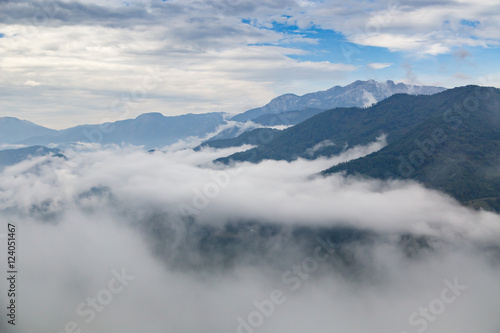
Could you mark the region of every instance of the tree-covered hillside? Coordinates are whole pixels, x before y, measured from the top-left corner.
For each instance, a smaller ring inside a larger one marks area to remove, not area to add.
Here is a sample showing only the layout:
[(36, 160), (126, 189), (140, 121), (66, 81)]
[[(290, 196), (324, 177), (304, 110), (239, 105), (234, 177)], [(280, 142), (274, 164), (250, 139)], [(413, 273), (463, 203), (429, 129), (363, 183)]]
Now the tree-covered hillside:
[[(266, 159), (285, 160), (290, 161), (300, 157), (307, 158), (315, 158), (319, 156), (330, 156), (340, 153), (346, 146), (365, 145), (376, 140), (381, 134), (388, 134), (388, 143), (395, 142), (413, 128), (433, 116), (443, 113), (461, 101), (467, 89), (475, 89), (473, 88), (462, 87), (445, 91), (434, 95), (418, 95), (396, 94), (377, 104), (368, 108), (339, 108), (326, 111), (304, 121), (295, 126), (287, 129), (273, 141), (261, 145), (253, 150), (239, 153), (220, 160), (222, 162), (227, 163), (231, 161), (245, 161), (258, 162)], [(335, 144), (318, 151), (312, 156), (308, 153), (310, 149), (324, 140), (329, 140)]]
[[(321, 156), (330, 156), (341, 153), (347, 147), (369, 144), (382, 134), (386, 134), (388, 145), (379, 151), (362, 158), (334, 166), (323, 173), (344, 172), (349, 175), (360, 175), (383, 179), (413, 179), (429, 187), (443, 191), (472, 206), (500, 210), (500, 90), (486, 87), (468, 86), (448, 90), (431, 96), (414, 96), (403, 94), (395, 95), (369, 108), (340, 108), (326, 111), (284, 131), (272, 141), (261, 145), (256, 148), (220, 159), (221, 162), (240, 161), (258, 162), (267, 159), (285, 160), (290, 161), (300, 157), (311, 159)], [(326, 140), (332, 143), (310, 155), (310, 148)]]
[(491, 206), (489, 207), (499, 209), (500, 186), (500, 90), (470, 86), (458, 90), (462, 92), (453, 107), (438, 113), (416, 126), (400, 138), (379, 151), (362, 158), (341, 164), (326, 170), (324, 174), (344, 171), (348, 174), (359, 174), (382, 179), (394, 178), (416, 180), (430, 187), (444, 191), (461, 201), (474, 205)]

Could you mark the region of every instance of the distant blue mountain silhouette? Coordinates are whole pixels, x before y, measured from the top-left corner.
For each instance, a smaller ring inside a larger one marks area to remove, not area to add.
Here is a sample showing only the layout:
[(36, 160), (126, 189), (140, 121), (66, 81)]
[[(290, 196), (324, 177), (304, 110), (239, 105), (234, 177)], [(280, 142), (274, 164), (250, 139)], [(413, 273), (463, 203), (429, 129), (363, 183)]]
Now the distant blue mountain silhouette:
[[(59, 131), (49, 130), (46, 134), (36, 135), (26, 138), (28, 130), (30, 129), (26, 128), (24, 138), (15, 142), (26, 145), (48, 145), (52, 144), (63, 145), (78, 142), (87, 142), (105, 144), (125, 144), (142, 145), (148, 148), (154, 148), (169, 145), (192, 136), (199, 137), (215, 132), (220, 125), (225, 124), (223, 113), (194, 114), (188, 114), (179, 116), (167, 117), (159, 113), (149, 113), (141, 115), (134, 119), (125, 120), (97, 125), (82, 125)], [(8, 143), (13, 143), (10, 139)]]

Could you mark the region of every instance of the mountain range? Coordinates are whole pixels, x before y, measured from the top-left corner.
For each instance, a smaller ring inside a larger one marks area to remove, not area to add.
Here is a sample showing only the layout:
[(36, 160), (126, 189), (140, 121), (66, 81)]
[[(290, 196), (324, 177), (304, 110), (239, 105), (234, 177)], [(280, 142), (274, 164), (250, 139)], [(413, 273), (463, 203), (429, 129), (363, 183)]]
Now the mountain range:
[[(261, 143), (258, 147), (223, 158), (219, 162), (228, 163), (235, 161), (259, 162), (265, 159), (284, 160), (290, 161), (299, 158), (313, 159), (322, 156), (332, 156), (340, 153), (349, 147), (368, 144), (384, 133), (387, 137), (387, 147), (364, 157), (338, 165), (324, 171), (324, 175), (339, 172), (352, 175), (384, 179), (413, 179), (431, 188), (446, 192), (462, 202), (474, 206), (500, 210), (500, 90), (486, 87), (466, 86), (447, 90), (430, 96), (420, 95), (396, 94), (368, 108), (339, 108), (323, 112), (297, 125), (285, 130), (272, 141)], [(322, 146), (311, 154), (311, 148)]]
[(46, 156), (48, 155), (56, 157), (65, 158), (62, 154), (62, 151), (58, 149), (54, 149), (41, 146), (33, 146), (29, 147), (16, 149), (8, 149), (0, 151), (0, 170), (5, 167), (14, 165), (28, 159), (36, 157)]
[[(256, 108), (234, 116), (232, 120), (243, 122), (255, 119), (263, 115), (276, 114), (292, 111), (298, 111), (306, 109), (315, 109), (326, 110), (341, 107), (365, 107), (398, 93), (403, 93), (415, 95), (430, 95), (446, 90), (442, 87), (424, 86), (406, 85), (402, 83), (395, 84), (393, 81), (379, 82), (373, 80), (363, 81), (358, 80), (346, 86), (335, 86), (325, 91), (320, 91), (299, 96), (292, 94), (285, 94), (274, 99), (269, 103), (262, 107)], [(285, 117), (280, 124), (288, 125)]]
[(21, 120), (17, 118), (11, 117), (0, 117), (0, 144), (12, 144), (20, 142), (34, 136), (46, 136), (58, 134), (56, 130), (46, 128), (25, 120)]
[(143, 145), (147, 148), (153, 148), (166, 146), (191, 137), (202, 137), (209, 133), (215, 132), (220, 125), (225, 124), (223, 113), (193, 114), (188, 114), (179, 116), (167, 117), (159, 113), (148, 113), (141, 115), (134, 119), (130, 119), (97, 125), (83, 125), (59, 131), (54, 134), (39, 136), (33, 136), (18, 143), (28, 145), (68, 144), (75, 142), (87, 142), (105, 144), (122, 144)]
[(163, 147), (191, 137), (203, 137), (216, 131), (220, 125), (226, 124), (224, 113), (190, 114), (178, 116), (167, 117), (159, 113), (149, 113), (138, 116), (137, 118), (95, 125), (82, 125), (62, 130), (55, 130), (43, 127), (30, 122), (11, 117), (0, 118), (0, 144), (18, 144), (27, 146), (40, 145), (58, 145), (62, 147), (77, 142), (107, 144), (123, 144), (142, 145), (149, 148)]
[[(95, 125), (82, 125), (62, 130), (55, 130), (43, 127), (30, 122), (11, 117), (0, 118), (0, 144), (45, 145), (54, 145), (63, 147), (76, 142), (85, 142), (107, 144), (124, 144), (141, 145), (148, 149), (159, 148), (193, 137), (204, 137), (213, 134), (212, 140), (234, 138), (246, 131), (260, 127), (269, 127), (279, 125), (295, 125), (322, 112), (326, 109), (341, 106), (361, 106), (381, 100), (395, 93), (402, 92), (418, 94), (428, 94), (444, 90), (440, 87), (412, 86), (388, 81), (383, 83), (370, 80), (368, 81), (357, 81), (344, 87), (337, 86), (327, 90), (308, 94), (300, 97), (292, 94), (283, 95), (274, 99), (262, 108), (254, 109), (232, 117), (222, 113), (190, 114), (175, 116), (165, 116), (160, 113), (149, 113), (143, 114), (134, 119), (130, 119)], [(221, 126), (228, 127), (223, 131), (218, 131)], [(253, 123), (241, 124), (249, 120)]]
[[(443, 103), (442, 108), (436, 109), (432, 116), (412, 128), (380, 150), (365, 157), (337, 165), (323, 172), (325, 174), (344, 172), (349, 175), (362, 175), (380, 179), (410, 179), (415, 180), (429, 187), (448, 193), (460, 201), (471, 205), (500, 211), (500, 90), (470, 86), (449, 92), (449, 94), (458, 93), (449, 100), (434, 100), (433, 104)], [(476, 96), (491, 96), (484, 99)], [(445, 95), (435, 97), (449, 97)], [(451, 106), (453, 99), (455, 104)]]
[[(370, 106), (354, 107), (341, 107), (328, 110), (313, 108), (275, 113), (268, 106), (243, 113), (241, 117), (254, 117), (251, 126), (237, 128), (229, 126), (226, 132), (220, 130), (221, 125), (227, 127), (236, 121), (227, 119), (227, 115), (219, 113), (166, 117), (158, 113), (143, 114), (137, 118), (99, 125), (84, 125), (58, 131), (11, 117), (0, 118), (0, 144), (38, 145), (21, 149), (0, 151), (0, 166), (12, 165), (30, 157), (46, 155), (61, 156), (60, 151), (37, 146), (43, 144), (58, 144), (62, 146), (76, 141), (142, 145), (148, 148), (161, 147), (192, 136), (205, 136), (218, 131), (219, 136), (200, 145), (197, 149), (205, 147), (224, 148), (249, 144), (257, 147), (218, 159), (217, 162), (228, 163), (238, 161), (259, 162), (266, 159), (293, 161), (298, 158), (313, 159), (322, 156), (333, 156), (343, 152), (350, 147), (370, 144), (382, 135), (386, 136), (387, 146), (367, 156), (336, 165), (322, 172), (324, 176), (335, 173), (382, 179), (409, 179), (449, 194), (464, 204), (500, 211), (500, 90), (492, 87), (466, 86), (442, 91), (431, 95), (426, 95), (439, 87), (414, 87), (413, 92), (418, 91), (418, 95), (397, 93)], [(405, 90), (409, 87), (389, 81), (383, 84), (369, 81), (356, 81), (349, 91), (356, 97), (362, 87), (394, 87)], [(301, 102), (289, 102), (295, 98), (285, 95), (268, 104), (276, 106), (275, 110), (285, 110), (289, 107), (297, 107)], [(255, 123), (259, 121), (262, 126), (274, 126), (277, 120), (298, 123), (281, 131), (270, 128), (254, 128)], [(331, 96), (323, 92), (310, 94), (304, 101), (314, 105), (312, 96)], [(241, 134), (242, 128), (249, 130)]]

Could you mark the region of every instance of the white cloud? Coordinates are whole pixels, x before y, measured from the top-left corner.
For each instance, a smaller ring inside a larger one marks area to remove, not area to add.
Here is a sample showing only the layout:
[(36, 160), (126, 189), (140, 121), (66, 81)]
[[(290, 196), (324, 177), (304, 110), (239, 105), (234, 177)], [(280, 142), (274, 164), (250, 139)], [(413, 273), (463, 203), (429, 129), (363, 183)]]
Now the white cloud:
[(378, 102), (376, 98), (372, 95), (374, 94), (367, 92), (369, 91), (364, 90), (363, 93), (363, 97), (364, 105), (362, 106), (367, 107), (372, 106), (372, 105), (377, 103)]
[(390, 63), (371, 63), (367, 64), (367, 67), (371, 69), (375, 69), (375, 70), (387, 68), (392, 66), (394, 64)]
[[(66, 323), (73, 320), (88, 332), (201, 332), (237, 332), (238, 316), (245, 318), (256, 309), (252, 302), (267, 299), (274, 288), (284, 291), (287, 299), (259, 329), (264, 333), (282, 331), (294, 333), (312, 329), (316, 332), (330, 332), (333, 326), (344, 332), (399, 332), (415, 329), (408, 321), (411, 314), (442, 295), (443, 281), (457, 279), (468, 287), (463, 294), (430, 324), (426, 332), (494, 332), (500, 325), (496, 315), (499, 310), (498, 261), (493, 252), (500, 236), (500, 215), (463, 208), (450, 198), (414, 183), (370, 181), (336, 175), (327, 178), (310, 176), (333, 164), (358, 157), (380, 147), (379, 143), (327, 160), (284, 162), (266, 161), (257, 165), (243, 163), (225, 170), (232, 175), (226, 184), (221, 169), (209, 162), (215, 158), (235, 151), (210, 149), (195, 153), (190, 150), (147, 153), (133, 147), (89, 152), (79, 159), (47, 161), (44, 157), (11, 167), (0, 173), (0, 217), (19, 224), (19, 255), (23, 273), (19, 277), (19, 303), (24, 305), (17, 327), (23, 331), (41, 330), (46, 332), (63, 330)], [(219, 171), (216, 178), (227, 185), (209, 200), (209, 205), (189, 222), (215, 228), (229, 221), (262, 221), (273, 223), (282, 229), (270, 248), (260, 248), (257, 256), (243, 247), (233, 262), (216, 265), (218, 251), (202, 251), (185, 236), (179, 216), (179, 204), (192, 202), (194, 196), (208, 184), (215, 183), (213, 173)], [(288, 231), (294, 225), (304, 227), (346, 226), (367, 229), (382, 235), (380, 239), (372, 235), (364, 242), (351, 241), (330, 261), (323, 263), (293, 293), (282, 278), (282, 274), (314, 254), (293, 241)], [(123, 268), (136, 279), (87, 325), (75, 311), (77, 306), (107, 287), (113, 269)], [(428, 249), (412, 248), (410, 239), (399, 238), (400, 232), (427, 236), (418, 241), (428, 242)]]
[[(439, 192), (431, 191), (415, 183), (394, 181), (390, 182), (369, 181), (335, 175), (327, 178), (311, 176), (335, 164), (366, 155), (383, 147), (385, 142), (383, 137), (368, 147), (354, 147), (337, 157), (312, 161), (300, 159), (291, 163), (280, 161), (265, 161), (259, 164), (241, 163), (226, 171), (238, 176), (230, 177), (230, 182), (210, 203), (197, 218), (202, 223), (242, 218), (250, 220), (254, 219), (280, 223), (284, 221), (291, 224), (307, 223), (321, 225), (329, 225), (338, 221), (347, 221), (356, 226), (378, 230), (393, 229), (411, 231), (417, 227), (424, 232), (434, 233), (435, 223), (442, 224), (442, 228), (461, 228), (462, 233), (473, 235), (481, 233), (488, 229), (494, 237), (500, 230), (499, 216), (490, 213), (469, 211)], [(28, 213), (35, 206), (50, 202), (49, 212), (53, 213), (73, 207), (75, 198), (83, 191), (92, 187), (109, 187), (112, 191), (114, 198), (130, 209), (141, 211), (144, 204), (153, 207), (170, 209), (184, 203), (191, 204), (198, 188), (202, 192), (205, 184), (213, 182), (210, 168), (221, 169), (210, 162), (218, 157), (229, 155), (242, 148), (233, 148), (221, 151), (210, 149), (197, 153), (190, 150), (178, 150), (152, 154), (130, 147), (125, 149), (113, 149), (84, 153), (79, 159), (71, 157), (69, 161), (60, 160), (34, 169), (35, 161), (29, 161), (6, 169), (0, 176), (5, 189), (0, 195), (0, 210), (15, 209)], [(40, 169), (36, 177), (28, 171)]]
[[(194, 12), (187, 16), (171, 17), (168, 26), (162, 23), (126, 28), (93, 25), (37, 26), (33, 34), (22, 35), (23, 26), (18, 24), (0, 25), (0, 30), (11, 36), (0, 47), (3, 74), (0, 83), (7, 96), (6, 104), (2, 111), (3, 115), (12, 115), (15, 110), (23, 110), (21, 116), (46, 126), (61, 128), (83, 123), (95, 123), (104, 118), (120, 119), (122, 115), (111, 110), (113, 101), (122, 96), (129, 99), (134, 90), (142, 89), (143, 81), (151, 68), (159, 68), (162, 75), (161, 84), (139, 95), (139, 102), (130, 108), (128, 116), (132, 117), (142, 113), (156, 111), (169, 115), (218, 111), (236, 113), (264, 104), (276, 96), (272, 89), (280, 84), (303, 80), (310, 81), (329, 81), (357, 69), (355, 66), (325, 62), (320, 63), (292, 60), (289, 55), (304, 54), (303, 50), (267, 45), (250, 45), (262, 43), (274, 44), (287, 38), (282, 34), (256, 28), (230, 18), (226, 21), (205, 20), (199, 23), (187, 24), (190, 16), (196, 17)], [(29, 82), (43, 82), (45, 88), (27, 91), (17, 86)], [(59, 114), (59, 122), (54, 124), (52, 115)], [(29, 93), (32, 100), (22, 97)]]
[[(394, 51), (405, 51), (414, 54), (436, 54), (449, 53), (454, 48), (464, 46), (479, 46), (498, 45), (500, 40), (499, 25), (500, 12), (496, 1), (483, 2), (471, 1), (416, 1), (407, 0), (403, 1), (378, 1), (370, 2), (354, 1), (350, 7), (340, 7), (333, 1), (326, 1), (315, 11), (304, 15), (304, 19), (310, 19), (323, 27), (339, 31), (346, 35), (350, 41), (362, 45), (385, 47)], [(481, 22), (474, 27), (463, 24), (464, 20)]]
[(42, 83), (31, 80), (27, 79), (29, 80), (27, 80), (22, 84), (28, 86), (33, 86), (31, 87), (42, 85), (40, 84)]

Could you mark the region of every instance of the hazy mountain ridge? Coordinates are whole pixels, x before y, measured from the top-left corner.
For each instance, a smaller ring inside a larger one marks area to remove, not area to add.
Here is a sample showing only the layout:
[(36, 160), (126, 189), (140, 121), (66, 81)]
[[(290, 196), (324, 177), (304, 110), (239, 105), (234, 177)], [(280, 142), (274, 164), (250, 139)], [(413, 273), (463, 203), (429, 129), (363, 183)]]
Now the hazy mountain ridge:
[(285, 94), (274, 99), (269, 103), (262, 107), (253, 109), (237, 115), (231, 120), (242, 121), (252, 120), (262, 115), (279, 113), (291, 111), (299, 111), (308, 108), (313, 108), (326, 110), (338, 107), (363, 107), (384, 99), (398, 93), (405, 93), (415, 95), (431, 95), (447, 89), (442, 87), (424, 86), (406, 85), (402, 83), (395, 84), (393, 81), (379, 82), (373, 80), (363, 81), (358, 80), (346, 86), (336, 86), (324, 91), (320, 91), (299, 96), (292, 94)]
[(199, 150), (205, 147), (216, 148), (220, 149), (223, 148), (236, 147), (241, 146), (247, 144), (254, 145), (258, 145), (269, 140), (273, 140), (276, 136), (280, 134), (282, 131), (270, 128), (258, 128), (243, 133), (235, 138), (219, 139), (206, 141), (194, 149)]
[(57, 133), (57, 131), (52, 129), (47, 128), (36, 124), (26, 120), (22, 120), (14, 117), (0, 117), (0, 143), (5, 144), (12, 144), (29, 138), (33, 136), (53, 135)]
[[(367, 144), (374, 141), (379, 134), (387, 134), (388, 145), (379, 151), (358, 159), (335, 166), (325, 171), (324, 175), (342, 171), (350, 175), (354, 174), (383, 179), (413, 179), (427, 186), (447, 193), (461, 201), (493, 209), (500, 209), (500, 89), (472, 86), (451, 89), (431, 96), (415, 96), (404, 94), (397, 94), (369, 108), (339, 108), (323, 112), (297, 125), (286, 130), (272, 142), (217, 160), (224, 163), (235, 161), (259, 162), (268, 159), (293, 161), (298, 158), (314, 159), (320, 156), (332, 156), (340, 153), (347, 147)], [(311, 156), (307, 151), (325, 140), (332, 143)]]
[(64, 157), (61, 150), (57, 149), (49, 148), (42, 146), (33, 146), (29, 147), (16, 149), (9, 149), (0, 151), (0, 169), (9, 166), (14, 165), (23, 161), (31, 158), (45, 156), (49, 155), (59, 157)]
[[(45, 145), (66, 145), (77, 142), (85, 142), (105, 144), (123, 144), (143, 145), (148, 149), (166, 146), (191, 137), (201, 137), (214, 132), (222, 125), (227, 125), (225, 114), (215, 112), (203, 114), (188, 114), (176, 116), (164, 116), (160, 113), (145, 113), (134, 119), (129, 119), (108, 123), (93, 125), (81, 125), (62, 130), (56, 130), (37, 125), (31, 122), (11, 117), (0, 118), (0, 144)], [(440, 87), (408, 86), (401, 83), (396, 84), (392, 81), (382, 82), (370, 81), (357, 81), (345, 87), (337, 86), (324, 91), (310, 93), (300, 97), (292, 94), (287, 94), (276, 98), (261, 108), (254, 109), (235, 116), (231, 120), (242, 122), (252, 119), (258, 125), (249, 126), (239, 123), (233, 128), (228, 128), (212, 139), (233, 138), (240, 135), (242, 131), (262, 126), (295, 125), (325, 110), (338, 106), (363, 106), (368, 103), (383, 99), (395, 93), (402, 92), (418, 94), (431, 94), (445, 89)]]
[[(433, 115), (436, 109), (435, 101), (441, 99), (441, 94), (446, 94), (449, 90), (431, 96), (419, 95), (396, 94), (369, 108), (338, 108), (325, 111), (294, 126), (283, 131), (281, 135), (272, 141), (250, 150), (234, 154), (226, 158), (219, 159), (220, 162), (227, 163), (231, 161), (248, 161), (256, 163), (265, 159), (284, 160), (291, 161), (300, 157), (309, 159), (313, 159), (319, 156), (330, 156), (341, 153), (347, 146), (366, 145), (374, 141), (382, 134), (388, 134), (387, 141), (395, 140), (411, 128)], [(335, 144), (318, 151), (312, 155), (308, 154), (309, 149), (328, 139)], [(454, 102), (453, 98), (447, 98), (450, 99), (448, 107), (452, 107)], [(415, 112), (408, 112), (408, 108), (413, 108)]]
[(288, 125), (295, 125), (312, 117), (320, 113), (326, 111), (322, 109), (307, 108), (299, 111), (290, 111), (278, 113), (269, 114), (265, 114), (258, 117), (252, 120), (252, 122), (265, 126), (269, 126)]
[(162, 147), (190, 137), (201, 137), (209, 133), (215, 132), (219, 126), (225, 124), (224, 114), (220, 113), (196, 114), (189, 114), (177, 116), (167, 117), (159, 113), (148, 113), (141, 115), (134, 119), (130, 119), (96, 125), (82, 125), (59, 131), (49, 135), (35, 136), (19, 141), (18, 143), (29, 145), (69, 144), (76, 142), (86, 142), (104, 144), (124, 144), (143, 145), (147, 148), (153, 148)]

